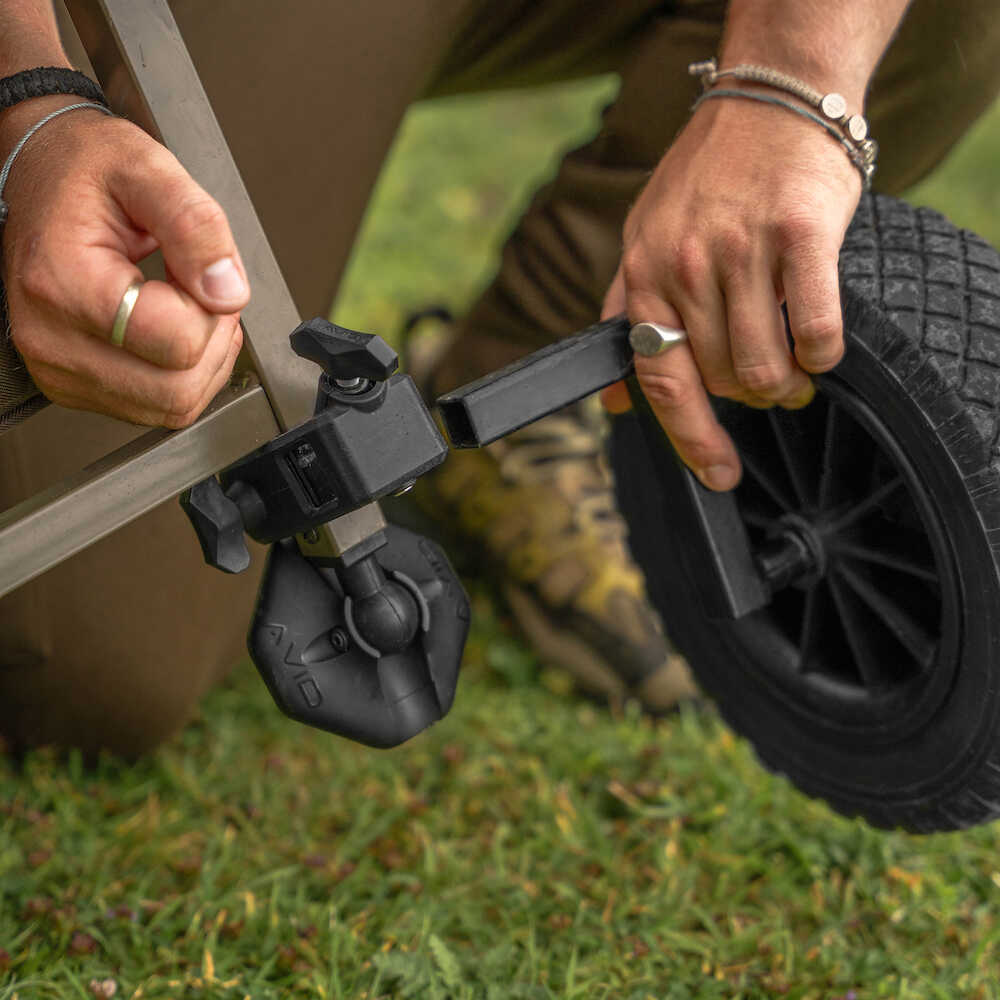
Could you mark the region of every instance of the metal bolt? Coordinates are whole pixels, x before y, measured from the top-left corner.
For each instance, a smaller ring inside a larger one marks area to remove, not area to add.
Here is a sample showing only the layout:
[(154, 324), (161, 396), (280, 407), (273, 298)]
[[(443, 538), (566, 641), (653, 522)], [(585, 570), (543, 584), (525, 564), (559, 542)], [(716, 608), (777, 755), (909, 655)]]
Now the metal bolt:
[(348, 379), (334, 379), (332, 380), (337, 389), (346, 394), (360, 394), (366, 392), (372, 387), (373, 384), (370, 379), (359, 377)]
[(350, 645), (350, 640), (348, 634), (344, 629), (338, 627), (331, 630), (329, 634), (330, 641), (335, 651), (339, 654), (346, 652)]

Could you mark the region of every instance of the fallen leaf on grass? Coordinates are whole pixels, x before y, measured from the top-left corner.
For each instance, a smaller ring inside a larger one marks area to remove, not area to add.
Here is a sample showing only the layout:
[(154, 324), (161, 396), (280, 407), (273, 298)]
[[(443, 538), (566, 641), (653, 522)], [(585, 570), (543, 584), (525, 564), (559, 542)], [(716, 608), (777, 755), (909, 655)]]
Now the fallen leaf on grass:
[(632, 950), (627, 956), (629, 960), (643, 957), (650, 952), (650, 947), (645, 941), (637, 937), (633, 937), (630, 942), (632, 946)]
[(239, 937), (243, 930), (246, 922), (243, 919), (223, 924), (219, 932), (220, 936), (225, 940), (235, 940)]
[(203, 861), (200, 854), (190, 854), (174, 860), (170, 863), (170, 867), (175, 873), (183, 875), (191, 875), (200, 872)]
[(897, 866), (892, 866), (887, 871), (887, 877), (893, 880), (901, 882), (907, 886), (911, 891), (917, 892), (921, 889), (922, 883), (922, 876), (918, 873), (907, 871)]
[(69, 943), (67, 950), (70, 955), (78, 956), (89, 955), (95, 953), (98, 947), (98, 943), (96, 939), (90, 935), (82, 931), (78, 931), (73, 934)]
[(29, 919), (47, 914), (53, 909), (54, 901), (48, 897), (31, 897), (26, 900), (22, 911), (24, 919)]

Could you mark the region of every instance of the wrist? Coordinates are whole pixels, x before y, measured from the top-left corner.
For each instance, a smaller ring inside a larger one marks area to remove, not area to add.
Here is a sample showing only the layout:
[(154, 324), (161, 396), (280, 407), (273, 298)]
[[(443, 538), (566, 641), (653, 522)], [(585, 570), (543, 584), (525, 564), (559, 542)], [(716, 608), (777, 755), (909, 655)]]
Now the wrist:
[(827, 0), (822, 4), (792, 0), (731, 0), (718, 61), (720, 68), (746, 63), (762, 65), (798, 78), (822, 93), (837, 92), (845, 98), (852, 112), (863, 112), (866, 90), (877, 65), (905, 11), (908, 0), (883, 0), (878, 5), (866, 0)]
[(685, 130), (694, 146), (702, 151), (713, 150), (719, 162), (724, 162), (734, 148), (741, 149), (743, 162), (757, 165), (754, 172), (764, 171), (764, 186), (772, 186), (775, 173), (781, 178), (796, 176), (803, 172), (827, 183), (834, 189), (854, 198), (861, 187), (859, 171), (847, 156), (841, 144), (828, 133), (811, 122), (789, 113), (787, 109), (749, 101), (722, 99), (707, 101), (697, 106)]
[(852, 69), (823, 65), (820, 60), (810, 58), (807, 53), (761, 53), (755, 54), (750, 47), (736, 46), (723, 49), (718, 61), (720, 70), (741, 65), (763, 66), (798, 79), (821, 94), (834, 92), (842, 95), (851, 112), (863, 113), (870, 74), (874, 71), (874, 62), (870, 69)]
[(41, 66), (73, 68), (63, 48), (51, 0), (19, 0), (13, 4), (0, 2), (0, 78), (11, 76), (22, 71)]
[(28, 99), (0, 112), (0, 166), (4, 162), (22, 136), (37, 122), (52, 112), (62, 107), (81, 102), (83, 98), (69, 94), (58, 94)]

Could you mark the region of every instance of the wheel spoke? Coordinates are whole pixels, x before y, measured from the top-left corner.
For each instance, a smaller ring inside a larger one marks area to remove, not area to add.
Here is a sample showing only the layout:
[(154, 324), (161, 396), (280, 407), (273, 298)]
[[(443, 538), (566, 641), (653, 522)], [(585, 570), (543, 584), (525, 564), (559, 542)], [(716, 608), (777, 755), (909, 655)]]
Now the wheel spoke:
[(818, 585), (809, 589), (806, 594), (805, 604), (799, 637), (799, 672), (806, 672), (810, 661), (817, 647), (820, 636), (821, 615), (820, 600), (818, 595), (819, 589)]
[(826, 424), (822, 441), (822, 472), (820, 478), (818, 501), (821, 510), (837, 509), (845, 501), (866, 493), (870, 484), (871, 468), (875, 455), (871, 438), (850, 414), (838, 403), (831, 401), (828, 408)]
[(838, 573), (862, 602), (866, 605), (915, 660), (922, 670), (929, 669), (937, 646), (931, 635), (896, 602), (871, 584), (866, 578), (847, 565), (838, 566)]
[(833, 379), (823, 383), (818, 398), (802, 411), (758, 411), (724, 403), (715, 410), (738, 446), (746, 473), (736, 498), (754, 549), (783, 534), (819, 554), (815, 566), (802, 566), (799, 577), (773, 595), (765, 616), (773, 638), (781, 638), (781, 670), (792, 685), (811, 691), (810, 697), (834, 697), (846, 719), (858, 711), (882, 711), (902, 691), (927, 680), (944, 636), (943, 603), (949, 578), (943, 575), (935, 536), (929, 532), (918, 484), (886, 436), (888, 431), (862, 401), (856, 410), (848, 387)]
[(845, 422), (843, 411), (835, 402), (831, 401), (827, 409), (827, 418), (822, 448), (822, 471), (819, 490), (818, 502), (821, 510), (827, 508), (833, 503), (832, 490), (836, 468), (834, 459), (838, 442), (839, 429)]
[(839, 615), (843, 632), (854, 657), (856, 670), (867, 687), (872, 689), (884, 686), (888, 680), (882, 657), (876, 644), (871, 642), (869, 615), (859, 608), (854, 594), (847, 588), (843, 582), (834, 576), (829, 578), (827, 582)]
[(776, 483), (772, 477), (765, 472), (759, 462), (753, 457), (742, 452), (740, 457), (746, 471), (777, 506), (781, 509), (782, 513), (789, 513), (794, 509), (795, 504)]
[(854, 524), (890, 497), (893, 493), (904, 485), (901, 477), (895, 476), (877, 489), (861, 502), (852, 507), (839, 517), (824, 530), (831, 535), (841, 531)]
[(821, 474), (821, 452), (816, 448), (815, 441), (822, 437), (827, 423), (826, 402), (821, 397), (802, 410), (790, 411), (775, 407), (767, 412), (767, 418), (773, 434), (789, 480), (796, 495), (799, 508), (812, 512), (818, 501)]
[(940, 583), (935, 569), (921, 564), (902, 556), (841, 540), (836, 540), (831, 546), (831, 551), (840, 557), (845, 557), (891, 569), (935, 585)]

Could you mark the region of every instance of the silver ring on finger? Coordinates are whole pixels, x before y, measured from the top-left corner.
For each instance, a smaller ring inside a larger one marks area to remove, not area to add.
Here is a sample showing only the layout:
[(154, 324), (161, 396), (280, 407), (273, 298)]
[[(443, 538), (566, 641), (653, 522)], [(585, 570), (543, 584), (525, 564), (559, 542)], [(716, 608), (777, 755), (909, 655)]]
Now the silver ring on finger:
[(111, 328), (110, 343), (114, 346), (123, 347), (129, 321), (133, 312), (143, 283), (143, 279), (136, 279), (131, 282), (125, 291), (119, 305)]
[(640, 322), (631, 327), (629, 335), (629, 343), (635, 353), (647, 357), (652, 357), (665, 352), (687, 340), (686, 330), (650, 322)]

